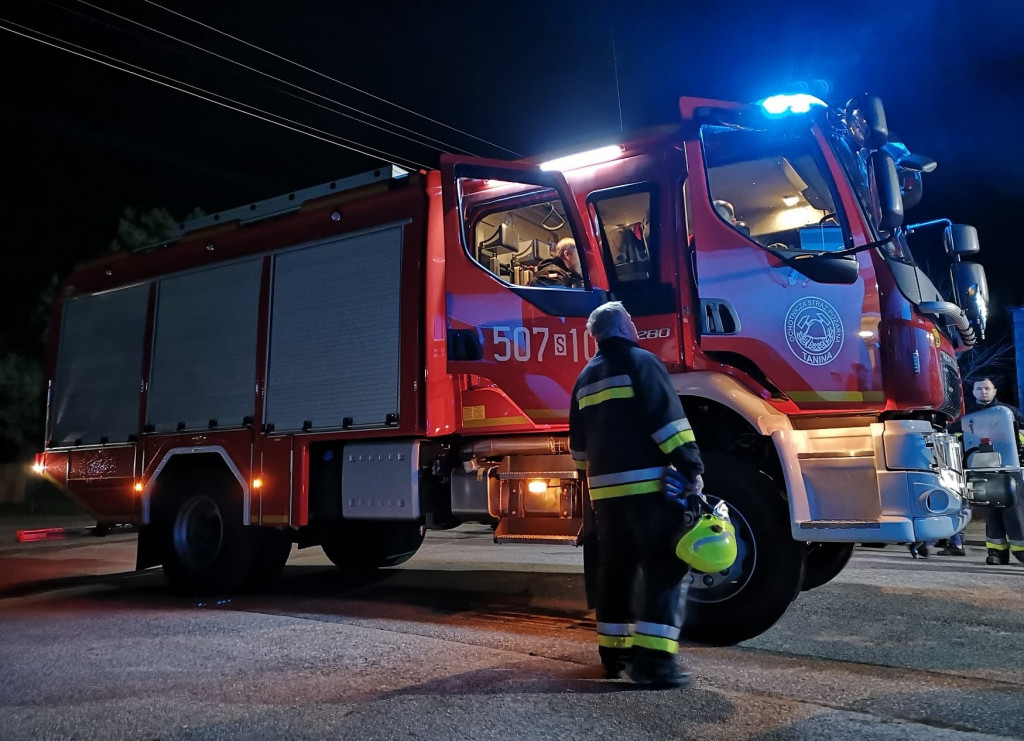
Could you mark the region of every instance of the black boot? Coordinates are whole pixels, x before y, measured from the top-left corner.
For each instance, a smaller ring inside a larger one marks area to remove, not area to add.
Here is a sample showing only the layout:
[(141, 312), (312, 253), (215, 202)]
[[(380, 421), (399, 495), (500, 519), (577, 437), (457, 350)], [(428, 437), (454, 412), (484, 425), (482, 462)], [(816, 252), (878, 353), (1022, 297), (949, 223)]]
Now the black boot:
[(675, 655), (664, 652), (641, 648), (637, 652), (629, 669), (629, 677), (635, 684), (652, 688), (668, 688), (685, 687), (689, 685), (692, 671), (687, 667), (679, 665)]
[(605, 671), (605, 677), (608, 679), (617, 679), (622, 677), (632, 662), (634, 654), (634, 648), (618, 648), (598, 647), (602, 665)]
[(985, 561), (987, 565), (1009, 565), (1009, 552), (1005, 550), (1001, 550), (992, 548), (988, 548), (988, 555)]

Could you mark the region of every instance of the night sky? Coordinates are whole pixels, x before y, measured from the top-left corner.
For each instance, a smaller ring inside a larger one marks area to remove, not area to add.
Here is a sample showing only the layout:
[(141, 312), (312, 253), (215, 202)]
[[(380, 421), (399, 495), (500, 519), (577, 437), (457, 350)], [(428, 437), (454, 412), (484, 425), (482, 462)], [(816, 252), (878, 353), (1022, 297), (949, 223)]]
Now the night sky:
[[(753, 101), (783, 90), (803, 89), (836, 104), (865, 91), (882, 96), (892, 131), (940, 164), (925, 180), (924, 201), (906, 215), (909, 223), (943, 217), (978, 226), (996, 314), (1024, 302), (1019, 221), (1024, 221), (1024, 156), (1019, 136), (1024, 104), (1024, 4), (1002, 0), (867, 0), (850, 4), (804, 3), (585, 2), (561, 0), (490, 2), (414, 2), (357, 4), (346, 0), (291, 0), (286, 3), (240, 2), (17, 0), (0, 6), (0, 27), (100, 54), (239, 101), (382, 151), (406, 164), (434, 166), (441, 150), (504, 158), (541, 153), (676, 118), (679, 95)], [(7, 265), (0, 273), (0, 348), (29, 349), (34, 338), (25, 328), (31, 305), (51, 274), (65, 275), (76, 261), (97, 254), (113, 237), (122, 209), (166, 208), (179, 219), (197, 206), (210, 213), (371, 169), (387, 158), (358, 154), (213, 104), (0, 29), (2, 167), (2, 246)], [(231, 39), (210, 27), (275, 53), (277, 58)], [(386, 132), (331, 111), (327, 107), (369, 120)]]

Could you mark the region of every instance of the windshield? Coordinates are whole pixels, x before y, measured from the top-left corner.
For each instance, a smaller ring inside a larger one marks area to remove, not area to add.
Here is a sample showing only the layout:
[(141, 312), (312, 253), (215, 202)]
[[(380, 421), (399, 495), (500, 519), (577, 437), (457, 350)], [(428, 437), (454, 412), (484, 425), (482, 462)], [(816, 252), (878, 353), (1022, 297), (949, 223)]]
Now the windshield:
[(809, 130), (748, 130), (716, 125), (703, 125), (701, 135), (707, 166), (709, 190), (717, 212), (722, 219), (763, 246), (779, 250), (814, 251), (837, 251), (849, 246), (849, 237), (832, 190), (832, 181)]

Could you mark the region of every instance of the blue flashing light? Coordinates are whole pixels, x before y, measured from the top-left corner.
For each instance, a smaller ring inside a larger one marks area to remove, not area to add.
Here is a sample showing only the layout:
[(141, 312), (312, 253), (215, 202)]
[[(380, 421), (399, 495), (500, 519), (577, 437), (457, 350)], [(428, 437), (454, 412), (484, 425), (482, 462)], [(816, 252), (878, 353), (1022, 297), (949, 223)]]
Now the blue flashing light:
[(800, 114), (809, 112), (812, 106), (828, 107), (826, 103), (817, 97), (803, 93), (798, 94), (782, 94), (769, 96), (758, 103), (768, 115), (783, 115), (789, 113)]

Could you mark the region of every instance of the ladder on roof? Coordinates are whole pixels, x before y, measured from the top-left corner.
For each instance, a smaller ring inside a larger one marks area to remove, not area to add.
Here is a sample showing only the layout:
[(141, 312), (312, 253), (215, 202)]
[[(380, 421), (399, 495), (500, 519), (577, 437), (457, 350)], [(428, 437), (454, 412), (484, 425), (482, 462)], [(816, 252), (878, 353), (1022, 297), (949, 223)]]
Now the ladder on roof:
[(387, 165), (367, 172), (252, 203), (179, 223), (170, 237), (159, 245), (149, 245), (136, 251), (147, 251), (156, 247), (175, 242), (185, 234), (220, 224), (235, 222), (245, 224), (299, 210), (304, 203), (330, 194), (343, 192), (380, 182), (397, 180), (408, 176), (409, 171), (393, 165)]

